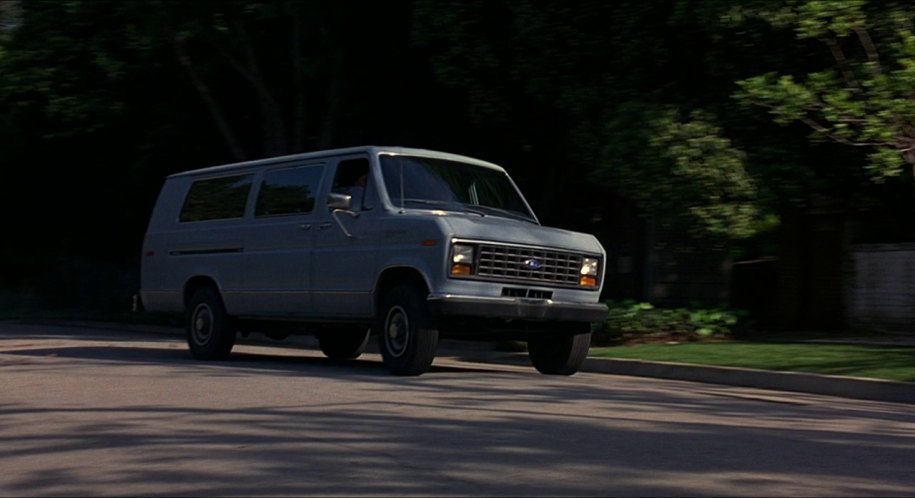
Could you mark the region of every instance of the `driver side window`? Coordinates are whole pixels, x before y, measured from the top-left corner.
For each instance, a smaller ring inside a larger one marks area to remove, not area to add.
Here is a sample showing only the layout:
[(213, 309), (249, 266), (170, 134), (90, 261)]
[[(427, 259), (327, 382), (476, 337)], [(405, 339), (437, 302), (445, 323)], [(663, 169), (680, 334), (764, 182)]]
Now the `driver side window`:
[(351, 209), (355, 211), (369, 210), (373, 208), (372, 203), (374, 188), (370, 180), (368, 159), (364, 158), (342, 160), (338, 164), (331, 192), (352, 196)]

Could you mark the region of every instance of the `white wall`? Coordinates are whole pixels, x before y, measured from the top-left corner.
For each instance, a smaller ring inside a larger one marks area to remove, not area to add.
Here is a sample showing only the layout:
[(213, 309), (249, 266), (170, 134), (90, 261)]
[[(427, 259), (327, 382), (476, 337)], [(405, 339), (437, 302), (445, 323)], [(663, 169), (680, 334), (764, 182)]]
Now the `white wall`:
[(915, 242), (902, 244), (859, 244), (851, 247), (845, 295), (847, 324), (853, 328), (894, 331), (915, 333)]

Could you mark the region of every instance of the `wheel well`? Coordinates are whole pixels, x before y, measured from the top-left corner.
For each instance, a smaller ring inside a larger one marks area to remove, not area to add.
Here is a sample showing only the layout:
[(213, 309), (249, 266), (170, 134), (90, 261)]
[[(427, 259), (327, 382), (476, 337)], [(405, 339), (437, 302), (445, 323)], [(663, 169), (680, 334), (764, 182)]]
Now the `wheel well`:
[(379, 278), (376, 284), (374, 296), (374, 308), (377, 310), (384, 296), (393, 288), (400, 285), (411, 285), (427, 293), (428, 287), (424, 278), (416, 269), (407, 267), (387, 268)]
[(218, 287), (215, 282), (209, 277), (201, 276), (197, 276), (190, 279), (184, 286), (183, 301), (186, 307), (195, 292), (199, 289), (205, 287), (210, 287), (218, 292)]

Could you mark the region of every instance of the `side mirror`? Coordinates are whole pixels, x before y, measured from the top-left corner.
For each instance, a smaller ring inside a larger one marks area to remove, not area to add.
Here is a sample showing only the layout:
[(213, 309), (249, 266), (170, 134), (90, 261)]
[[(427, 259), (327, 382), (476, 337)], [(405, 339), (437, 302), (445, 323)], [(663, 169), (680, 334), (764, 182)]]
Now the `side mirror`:
[(328, 194), (327, 205), (329, 209), (334, 210), (342, 210), (346, 211), (351, 210), (352, 200), (352, 196), (344, 194), (332, 193)]
[(355, 238), (347, 229), (338, 216), (341, 212), (347, 214), (355, 218), (359, 217), (359, 213), (351, 210), (352, 196), (344, 194), (330, 193), (328, 196), (327, 203), (328, 207), (331, 211), (332, 216), (347, 238)]

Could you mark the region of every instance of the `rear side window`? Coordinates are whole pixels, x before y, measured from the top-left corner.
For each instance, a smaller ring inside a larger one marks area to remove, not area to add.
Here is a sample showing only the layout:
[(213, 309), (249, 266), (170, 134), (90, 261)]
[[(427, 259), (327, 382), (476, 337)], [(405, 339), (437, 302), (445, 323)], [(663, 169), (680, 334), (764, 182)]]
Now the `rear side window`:
[(266, 171), (258, 196), (255, 211), (255, 216), (267, 216), (310, 213), (314, 210), (316, 194), (319, 187), (323, 171), (323, 165), (314, 165)]
[(189, 222), (236, 218), (243, 218), (254, 175), (252, 174), (197, 180), (192, 184), (179, 216), (179, 222)]

